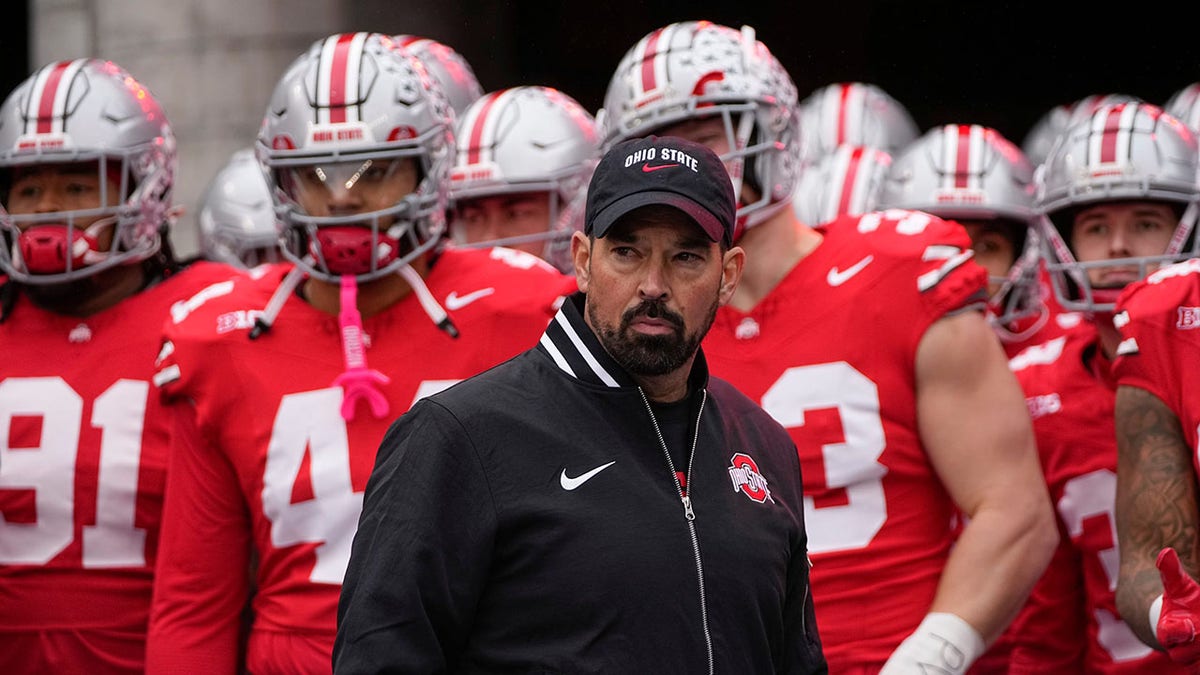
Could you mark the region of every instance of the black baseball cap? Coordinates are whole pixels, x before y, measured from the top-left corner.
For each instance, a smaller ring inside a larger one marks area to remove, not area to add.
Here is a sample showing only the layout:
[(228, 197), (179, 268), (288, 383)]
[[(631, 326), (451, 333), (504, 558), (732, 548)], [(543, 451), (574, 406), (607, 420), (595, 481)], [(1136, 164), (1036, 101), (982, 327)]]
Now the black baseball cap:
[(593, 174), (586, 198), (585, 233), (602, 239), (615, 222), (634, 209), (651, 204), (669, 205), (683, 211), (714, 241), (732, 245), (736, 210), (736, 201), (731, 180), (723, 163), (713, 151), (703, 145), (677, 137), (648, 136), (622, 142), (614, 146), (602, 157)]

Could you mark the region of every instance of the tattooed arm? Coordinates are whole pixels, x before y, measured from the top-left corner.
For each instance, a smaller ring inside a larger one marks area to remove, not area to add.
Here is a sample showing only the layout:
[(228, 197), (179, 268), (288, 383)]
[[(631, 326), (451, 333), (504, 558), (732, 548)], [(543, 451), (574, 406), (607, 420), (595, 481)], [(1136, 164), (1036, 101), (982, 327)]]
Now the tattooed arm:
[(1145, 644), (1160, 648), (1148, 616), (1150, 605), (1164, 590), (1155, 559), (1164, 547), (1174, 548), (1193, 579), (1198, 569), (1197, 534), (1200, 516), (1197, 499), (1197, 486), (1189, 449), (1182, 434), (1179, 419), (1161, 399), (1140, 388), (1121, 385), (1117, 391), (1115, 417), (1118, 452), (1118, 477), (1116, 499), (1116, 514), (1120, 559), (1117, 605), (1122, 618)]

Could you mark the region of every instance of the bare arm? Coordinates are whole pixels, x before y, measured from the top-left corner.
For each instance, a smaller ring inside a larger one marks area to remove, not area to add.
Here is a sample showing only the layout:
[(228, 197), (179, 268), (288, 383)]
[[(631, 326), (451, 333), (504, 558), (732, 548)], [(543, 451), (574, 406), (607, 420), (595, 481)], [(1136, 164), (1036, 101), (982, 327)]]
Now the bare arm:
[(1160, 575), (1155, 563), (1159, 551), (1166, 547), (1175, 548), (1185, 568), (1194, 579), (1197, 571), (1197, 534), (1200, 515), (1197, 504), (1197, 488), (1189, 450), (1183, 436), (1178, 418), (1158, 397), (1140, 388), (1122, 385), (1117, 391), (1115, 417), (1118, 452), (1118, 477), (1116, 497), (1116, 519), (1120, 556), (1120, 568), (1117, 595), (1118, 610), (1125, 621), (1144, 643), (1156, 647), (1155, 628), (1149, 624), (1148, 611), (1152, 601), (1164, 591)]
[(1023, 395), (994, 335), (980, 312), (964, 312), (937, 320), (921, 340), (916, 359), (918, 420), (921, 438), (932, 464), (952, 498), (969, 519), (945, 566), (930, 612), (951, 612), (968, 622), (990, 645), (1013, 618), (1052, 557), (1058, 536), (1045, 482), (1039, 465), (1032, 428)]

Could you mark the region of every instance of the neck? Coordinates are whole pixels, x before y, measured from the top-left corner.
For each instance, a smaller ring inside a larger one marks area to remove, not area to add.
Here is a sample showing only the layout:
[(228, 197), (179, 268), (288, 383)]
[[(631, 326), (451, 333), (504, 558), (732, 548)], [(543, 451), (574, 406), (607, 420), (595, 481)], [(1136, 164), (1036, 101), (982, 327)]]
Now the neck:
[(1106, 313), (1094, 315), (1093, 321), (1098, 333), (1101, 348), (1105, 356), (1110, 360), (1114, 359), (1121, 340), (1120, 332), (1114, 327), (1112, 321), (1114, 315)]
[(96, 314), (110, 308), (139, 291), (145, 283), (145, 273), (141, 264), (129, 264), (116, 266), (80, 280), (49, 286), (25, 286), (25, 292), (36, 305), (48, 311), (63, 315), (83, 318)]
[(650, 401), (657, 403), (672, 403), (684, 399), (688, 394), (688, 380), (695, 358), (694, 354), (681, 368), (664, 375), (652, 376), (632, 375), (633, 378), (642, 389)]
[(768, 219), (746, 230), (736, 244), (745, 250), (747, 260), (752, 262), (746, 265), (730, 305), (741, 311), (748, 311), (754, 307), (806, 256), (819, 245), (823, 236), (797, 219), (790, 204)]
[[(398, 273), (384, 276), (359, 285), (357, 295), (357, 307), (362, 317), (366, 318), (382, 312), (408, 296), (412, 291), (411, 286)], [(303, 296), (310, 305), (323, 312), (336, 315), (340, 309), (340, 284), (336, 282), (329, 282), (309, 277), (303, 284)], [(428, 274), (429, 266), (423, 257), (419, 257), (410, 264), (424, 278)]]

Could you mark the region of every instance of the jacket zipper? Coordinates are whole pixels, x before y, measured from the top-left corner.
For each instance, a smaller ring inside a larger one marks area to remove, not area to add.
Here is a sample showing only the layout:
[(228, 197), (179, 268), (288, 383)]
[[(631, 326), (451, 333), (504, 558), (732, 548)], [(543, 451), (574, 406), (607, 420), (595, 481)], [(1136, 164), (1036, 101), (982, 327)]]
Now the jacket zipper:
[[(677, 490), (682, 502), (692, 544), (698, 578), (701, 612), (702, 628), (706, 644), (709, 675), (714, 675), (715, 671), (712, 640), (707, 618), (707, 607), (703, 571), (698, 538), (694, 524), (695, 514), (692, 506), (690, 493), (685, 493), (679, 479), (671, 456), (652, 408), (643, 390), (639, 386), (638, 391), (648, 412)], [(700, 423), (707, 397), (707, 389), (701, 390), (702, 396), (696, 419), (694, 435), (686, 473), (686, 484), (692, 486), (692, 471), (699, 432)]]

